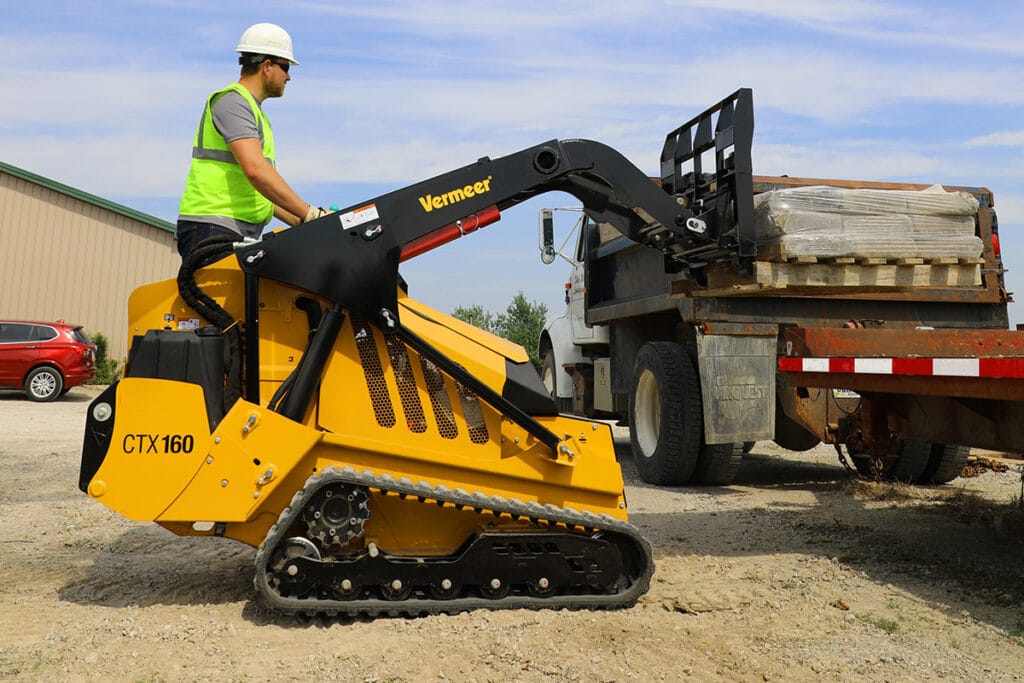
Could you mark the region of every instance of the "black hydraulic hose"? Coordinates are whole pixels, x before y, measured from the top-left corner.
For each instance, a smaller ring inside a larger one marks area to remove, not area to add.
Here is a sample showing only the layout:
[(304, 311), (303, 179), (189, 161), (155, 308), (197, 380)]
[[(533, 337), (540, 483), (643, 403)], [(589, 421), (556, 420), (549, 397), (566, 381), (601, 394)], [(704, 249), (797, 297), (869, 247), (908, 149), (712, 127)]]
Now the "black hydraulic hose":
[[(322, 319), (322, 311), (318, 302), (308, 297), (299, 297), (295, 302), (295, 307), (306, 313), (308, 326), (307, 341), (303, 354), (304, 357), (308, 352), (313, 339)], [(282, 383), (275, 392), (268, 404), (269, 409), (276, 411), (280, 402), (293, 386), (302, 362), (296, 367)]]
[(297, 370), (296, 369), (284, 380), (275, 392), (268, 403), (268, 408), (276, 412), (278, 409), (278, 404), (290, 390), (294, 382)]
[(204, 318), (224, 331), (231, 327), (235, 321), (227, 311), (199, 288), (195, 280), (195, 271), (228, 255), (233, 251), (233, 244), (238, 239), (228, 236), (213, 236), (201, 242), (198, 247), (185, 257), (179, 270), (177, 278), (179, 292), (187, 304)]
[(237, 238), (217, 235), (203, 240), (193, 251), (184, 258), (177, 277), (178, 290), (186, 304), (204, 318), (218, 328), (225, 337), (224, 363), (225, 367), (225, 385), (223, 407), (226, 413), (241, 395), (241, 379), (242, 349), (241, 332), (233, 317), (220, 304), (203, 292), (196, 282), (195, 274), (198, 269), (217, 261), (232, 253)]
[(277, 411), (282, 415), (296, 421), (302, 420), (311, 399), (322, 378), (322, 374), (346, 316), (341, 306), (335, 303), (326, 313), (313, 335), (307, 350), (303, 356), (296, 371), (293, 385)]

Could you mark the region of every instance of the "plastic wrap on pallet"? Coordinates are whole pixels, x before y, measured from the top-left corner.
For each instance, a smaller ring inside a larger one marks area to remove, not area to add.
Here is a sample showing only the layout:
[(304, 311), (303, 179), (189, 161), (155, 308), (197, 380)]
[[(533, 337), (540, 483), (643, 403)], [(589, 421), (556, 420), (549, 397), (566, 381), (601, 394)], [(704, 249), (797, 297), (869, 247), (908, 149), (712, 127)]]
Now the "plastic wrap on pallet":
[(970, 216), (978, 211), (978, 202), (974, 196), (965, 192), (948, 192), (942, 186), (936, 185), (921, 191), (899, 190), (851, 189), (828, 186), (813, 186), (782, 189), (755, 195), (755, 207), (760, 208), (766, 205), (769, 210), (810, 211), (845, 214), (869, 214), (957, 215)]
[(982, 252), (983, 244), (975, 234), (974, 214), (978, 211), (978, 202), (972, 195), (962, 192), (947, 192), (938, 185), (923, 191), (847, 189), (824, 186), (815, 186), (771, 191), (755, 196), (755, 233), (759, 245), (780, 245), (786, 257), (945, 258), (978, 258)]

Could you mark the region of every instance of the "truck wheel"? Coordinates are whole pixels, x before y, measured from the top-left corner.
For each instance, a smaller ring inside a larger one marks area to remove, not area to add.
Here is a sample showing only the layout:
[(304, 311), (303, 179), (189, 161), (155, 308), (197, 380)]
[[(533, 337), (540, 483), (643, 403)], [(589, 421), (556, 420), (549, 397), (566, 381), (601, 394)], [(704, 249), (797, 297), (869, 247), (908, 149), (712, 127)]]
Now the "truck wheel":
[(741, 465), (744, 453), (744, 442), (710, 445), (704, 444), (701, 448), (700, 454), (692, 478), (692, 483), (696, 484), (724, 486), (732, 483)]
[(932, 443), (913, 439), (904, 439), (900, 454), (884, 460), (870, 457), (854, 457), (853, 461), (856, 468), (861, 475), (879, 481), (896, 481), (911, 484), (919, 483), (931, 459)]
[(933, 443), (912, 439), (904, 439), (900, 457), (893, 463), (888, 478), (895, 481), (912, 484), (918, 483), (929, 464)]
[(560, 413), (570, 413), (572, 409), (572, 399), (558, 398), (557, 391), (558, 386), (555, 359), (554, 353), (552, 349), (547, 349), (544, 355), (541, 373), (541, 378), (544, 385), (556, 402)]
[(951, 444), (935, 443), (932, 448), (928, 465), (920, 479), (921, 484), (945, 484), (960, 476), (970, 454), (970, 447)]
[(668, 342), (650, 342), (641, 347), (635, 362), (632, 388), (629, 405), (631, 447), (639, 474), (645, 482), (658, 485), (682, 485), (689, 480), (695, 468), (700, 451), (703, 429), (703, 422), (700, 392), (694, 368), (686, 352), (679, 344)]
[[(727, 485), (732, 483), (740, 467), (744, 453), (748, 451), (744, 442), (709, 445), (704, 442), (704, 433), (702, 425), (701, 432), (701, 445), (695, 468), (691, 480), (692, 484), (713, 485)], [(698, 394), (700, 396), (700, 375), (696, 348), (689, 346), (686, 349), (697, 382)], [(752, 441), (749, 446), (754, 447)]]

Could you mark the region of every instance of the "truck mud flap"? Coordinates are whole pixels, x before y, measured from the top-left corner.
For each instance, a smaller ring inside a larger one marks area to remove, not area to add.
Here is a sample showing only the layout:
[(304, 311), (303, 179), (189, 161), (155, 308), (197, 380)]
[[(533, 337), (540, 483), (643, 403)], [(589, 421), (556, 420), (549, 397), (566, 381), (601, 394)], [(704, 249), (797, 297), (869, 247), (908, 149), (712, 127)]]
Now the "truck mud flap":
[(775, 383), (777, 340), (777, 328), (772, 325), (752, 325), (716, 323), (703, 325), (696, 335), (706, 444), (717, 444), (773, 439), (775, 418)]

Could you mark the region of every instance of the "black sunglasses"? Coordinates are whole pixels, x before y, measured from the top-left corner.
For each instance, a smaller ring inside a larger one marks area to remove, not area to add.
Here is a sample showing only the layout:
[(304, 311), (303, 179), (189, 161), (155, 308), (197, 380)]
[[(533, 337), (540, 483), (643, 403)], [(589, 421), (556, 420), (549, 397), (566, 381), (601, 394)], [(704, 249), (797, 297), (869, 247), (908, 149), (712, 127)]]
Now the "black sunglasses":
[(287, 74), (290, 68), (291, 63), (286, 61), (282, 62), (271, 60), (270, 61), (278, 66)]

